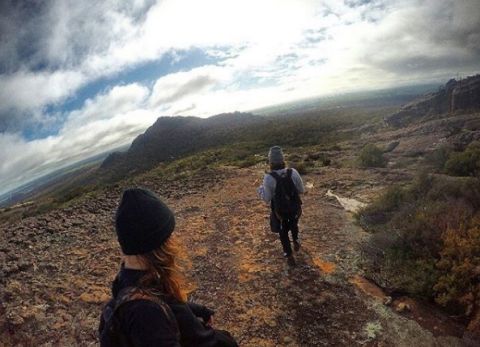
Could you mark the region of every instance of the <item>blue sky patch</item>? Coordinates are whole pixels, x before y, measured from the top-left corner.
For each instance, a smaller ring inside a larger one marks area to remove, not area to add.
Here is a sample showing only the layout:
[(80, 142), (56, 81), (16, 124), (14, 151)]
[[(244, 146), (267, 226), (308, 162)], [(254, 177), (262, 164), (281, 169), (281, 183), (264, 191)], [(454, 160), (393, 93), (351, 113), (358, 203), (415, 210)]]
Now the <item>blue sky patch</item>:
[[(30, 140), (47, 137), (58, 134), (64, 123), (69, 112), (81, 108), (87, 99), (93, 99), (96, 95), (101, 94), (114, 86), (123, 85), (134, 83), (145, 85), (151, 88), (157, 79), (163, 76), (173, 73), (190, 70), (197, 67), (214, 64), (218, 64), (222, 59), (210, 55), (201, 49), (193, 47), (187, 50), (171, 50), (165, 54), (158, 60), (138, 65), (128, 70), (124, 70), (112, 77), (102, 78), (90, 83), (76, 91), (74, 96), (69, 98), (63, 103), (47, 105), (44, 109), (44, 114), (54, 116), (57, 122), (49, 122), (46, 124), (31, 124), (23, 128), (22, 135), (25, 139)], [(222, 48), (215, 48), (218, 50)]]

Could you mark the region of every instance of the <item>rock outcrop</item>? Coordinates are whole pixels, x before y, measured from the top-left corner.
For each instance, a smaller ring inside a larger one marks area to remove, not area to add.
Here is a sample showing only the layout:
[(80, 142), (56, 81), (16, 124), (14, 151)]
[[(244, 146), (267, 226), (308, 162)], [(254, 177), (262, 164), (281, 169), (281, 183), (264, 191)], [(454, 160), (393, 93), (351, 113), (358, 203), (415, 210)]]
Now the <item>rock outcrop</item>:
[(459, 81), (452, 79), (436, 92), (427, 94), (416, 100), (402, 107), (401, 110), (384, 118), (385, 123), (389, 126), (396, 127), (401, 127), (418, 120), (431, 116), (457, 112), (458, 111), (471, 111), (480, 110), (480, 75), (475, 75)]
[(450, 101), (450, 111), (452, 112), (458, 110), (476, 110), (480, 109), (480, 75), (476, 75), (460, 81), (456, 83), (452, 91)]
[(263, 124), (264, 118), (247, 113), (234, 112), (234, 113), (222, 114), (205, 119), (194, 117), (161, 117), (141, 135), (134, 139), (128, 151), (122, 153), (116, 152), (109, 155), (102, 164), (101, 168), (103, 176), (122, 176), (129, 173), (147, 170), (159, 163), (170, 160), (202, 150), (230, 142), (247, 127), (253, 124)]

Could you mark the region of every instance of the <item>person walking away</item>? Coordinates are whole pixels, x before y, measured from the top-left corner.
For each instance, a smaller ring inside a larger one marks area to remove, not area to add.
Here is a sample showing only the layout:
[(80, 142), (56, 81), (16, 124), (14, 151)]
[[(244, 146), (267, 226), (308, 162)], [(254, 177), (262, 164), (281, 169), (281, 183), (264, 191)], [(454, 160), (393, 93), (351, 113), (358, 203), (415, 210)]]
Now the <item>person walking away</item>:
[(175, 226), (174, 214), (155, 194), (147, 190), (134, 188), (125, 190), (116, 213), (115, 227), (117, 236), (123, 255), (123, 260), (120, 270), (112, 284), (112, 298), (104, 308), (101, 316), (99, 330), (101, 347), (113, 346), (118, 347), (128, 346), (143, 347), (161, 346), (166, 347), (194, 346), (203, 347), (234, 347), (238, 346), (232, 336), (226, 331), (217, 330), (212, 327), (214, 311), (202, 306), (187, 301), (187, 283), (178, 262), (179, 250), (177, 242), (171, 235)]
[(304, 184), (298, 171), (293, 168), (286, 168), (283, 152), (280, 146), (272, 146), (269, 151), (268, 156), (270, 167), (270, 172), (266, 173), (264, 177), (262, 186), (257, 189), (260, 196), (265, 202), (270, 203), (271, 210), (270, 217), (270, 224), (272, 232), (280, 233), (279, 235), (285, 257), (290, 265), (294, 265), (295, 261), (293, 257), (289, 231), (291, 232), (294, 249), (297, 253), (300, 249), (300, 244), (298, 238), (298, 222), (302, 212), (302, 202), (299, 195), (305, 192)]

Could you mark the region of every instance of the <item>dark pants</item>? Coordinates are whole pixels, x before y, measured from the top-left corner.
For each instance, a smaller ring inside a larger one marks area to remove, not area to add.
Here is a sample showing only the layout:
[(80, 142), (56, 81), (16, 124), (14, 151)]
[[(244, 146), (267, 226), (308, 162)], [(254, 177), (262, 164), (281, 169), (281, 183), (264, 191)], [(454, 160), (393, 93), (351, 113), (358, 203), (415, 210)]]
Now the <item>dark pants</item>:
[(298, 240), (298, 232), (299, 234), (298, 225), (298, 218), (292, 218), (281, 221), (278, 218), (275, 214), (272, 209), (270, 217), (270, 224), (272, 232), (276, 232), (279, 233), (280, 239), (283, 249), (284, 253), (288, 256), (292, 254), (292, 250), (288, 232), (291, 231), (293, 241)]

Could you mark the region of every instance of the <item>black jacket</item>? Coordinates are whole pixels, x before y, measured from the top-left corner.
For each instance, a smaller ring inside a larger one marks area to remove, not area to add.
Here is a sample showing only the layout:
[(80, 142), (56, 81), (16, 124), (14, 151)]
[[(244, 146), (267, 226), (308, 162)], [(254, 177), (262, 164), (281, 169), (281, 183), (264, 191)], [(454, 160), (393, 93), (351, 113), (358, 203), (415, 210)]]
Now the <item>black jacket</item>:
[[(172, 321), (156, 303), (146, 299), (128, 301), (121, 307), (120, 324), (122, 330), (130, 339), (134, 346), (148, 347), (153, 346), (171, 347), (188, 346), (208, 347), (237, 346), (234, 340), (228, 332), (216, 330), (204, 324), (214, 312), (204, 306), (192, 303), (183, 303), (173, 300), (165, 300), (176, 318), (176, 322)], [(114, 299), (123, 288), (136, 286), (138, 281), (146, 273), (142, 271), (122, 268), (112, 284), (112, 292)], [(178, 336), (178, 330), (180, 334), (180, 340)]]

